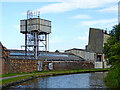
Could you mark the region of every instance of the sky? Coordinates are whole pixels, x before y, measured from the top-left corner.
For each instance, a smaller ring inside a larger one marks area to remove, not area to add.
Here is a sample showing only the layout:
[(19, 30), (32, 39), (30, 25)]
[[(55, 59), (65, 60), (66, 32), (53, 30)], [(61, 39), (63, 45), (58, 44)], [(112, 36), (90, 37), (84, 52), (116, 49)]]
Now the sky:
[(112, 29), (112, 27), (118, 23), (118, 1), (120, 0), (2, 0), (0, 3), (0, 40), (1, 42), (6, 48), (11, 49), (21, 49), (21, 45), (24, 45), (24, 35), (20, 33), (20, 20), (28, 18), (26, 14), (27, 10), (36, 10), (40, 11), (40, 18), (50, 20), (52, 23), (51, 33), (49, 36), (49, 51), (53, 51), (57, 50), (62, 51), (73, 48), (85, 49), (85, 45), (89, 44), (88, 43), (89, 32), (89, 28), (98, 28), (106, 30), (106, 27), (108, 32)]

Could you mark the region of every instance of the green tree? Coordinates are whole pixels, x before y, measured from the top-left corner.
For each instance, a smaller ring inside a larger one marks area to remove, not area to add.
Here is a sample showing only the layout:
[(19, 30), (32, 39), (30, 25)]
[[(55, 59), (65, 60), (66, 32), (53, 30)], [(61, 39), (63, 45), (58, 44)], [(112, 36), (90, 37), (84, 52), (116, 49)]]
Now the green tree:
[(120, 23), (119, 25), (115, 25), (112, 30), (111, 30), (109, 34), (112, 36), (108, 39), (107, 43), (105, 43), (103, 49), (103, 53), (104, 53), (107, 60), (108, 64), (113, 64), (117, 61), (120, 61)]
[(108, 64), (111, 64), (112, 66), (109, 71), (107, 75), (104, 80), (106, 85), (111, 88), (120, 88), (120, 23), (119, 25), (115, 25), (112, 30), (111, 30), (109, 34), (112, 36), (108, 39), (108, 42), (104, 44), (103, 53), (105, 54), (107, 61), (108, 59)]

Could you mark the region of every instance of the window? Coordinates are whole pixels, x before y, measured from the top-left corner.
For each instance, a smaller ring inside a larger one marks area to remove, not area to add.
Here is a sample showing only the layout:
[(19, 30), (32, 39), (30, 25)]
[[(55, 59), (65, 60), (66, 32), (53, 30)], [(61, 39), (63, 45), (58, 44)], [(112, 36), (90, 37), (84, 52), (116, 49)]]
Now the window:
[(101, 62), (101, 55), (97, 55), (97, 61)]

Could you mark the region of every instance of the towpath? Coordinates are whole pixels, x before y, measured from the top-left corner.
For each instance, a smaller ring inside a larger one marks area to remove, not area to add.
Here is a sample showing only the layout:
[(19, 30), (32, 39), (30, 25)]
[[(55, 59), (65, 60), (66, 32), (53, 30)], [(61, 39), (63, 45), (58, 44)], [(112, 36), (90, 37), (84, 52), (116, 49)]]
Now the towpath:
[(31, 74), (22, 74), (24, 75), (19, 75), (7, 77), (0, 78), (0, 80), (3, 80), (16, 77), (29, 75), (33, 75)]

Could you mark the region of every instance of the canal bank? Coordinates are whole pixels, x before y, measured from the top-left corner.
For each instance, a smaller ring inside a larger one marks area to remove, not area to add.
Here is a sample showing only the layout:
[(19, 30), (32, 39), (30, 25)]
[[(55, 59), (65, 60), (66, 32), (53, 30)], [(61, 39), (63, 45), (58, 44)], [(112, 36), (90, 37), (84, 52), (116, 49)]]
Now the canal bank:
[(30, 88), (45, 89), (43, 88), (47, 89), (54, 88), (56, 89), (61, 88), (59, 89), (64, 88), (81, 88), (79, 89), (86, 88), (107, 88), (107, 86), (105, 85), (103, 80), (107, 73), (108, 72), (94, 72), (90, 73), (85, 73), (73, 74), (65, 75), (53, 76), (43, 77), (37, 78), (24, 82), (14, 85), (13, 85), (9, 87), (3, 88), (6, 89), (16, 89), (20, 88), (18, 89)]
[(104, 80), (105, 84), (110, 88), (120, 88), (120, 62), (118, 60), (110, 69), (107, 75)]
[[(3, 88), (13, 85), (23, 82), (27, 82), (26, 81), (34, 79), (40, 77), (56, 76), (61, 75), (76, 74), (80, 73), (84, 73), (99, 72), (104, 72), (110, 70), (108, 69), (89, 69), (81, 70), (75, 69), (77, 70), (65, 70), (53, 71), (49, 71), (37, 72), (27, 73), (23, 75), (25, 76), (20, 76), (12, 78), (1, 80), (2, 83), (1, 86)], [(4, 78), (8, 76), (9, 78), (9, 73), (8, 75), (3, 75), (2, 79), (3, 78)], [(16, 74), (15, 76), (18, 75), (20, 74)], [(12, 73), (11, 75), (10, 73), (11, 76), (10, 77), (12, 77)], [(14, 77), (14, 73), (13, 75)]]

